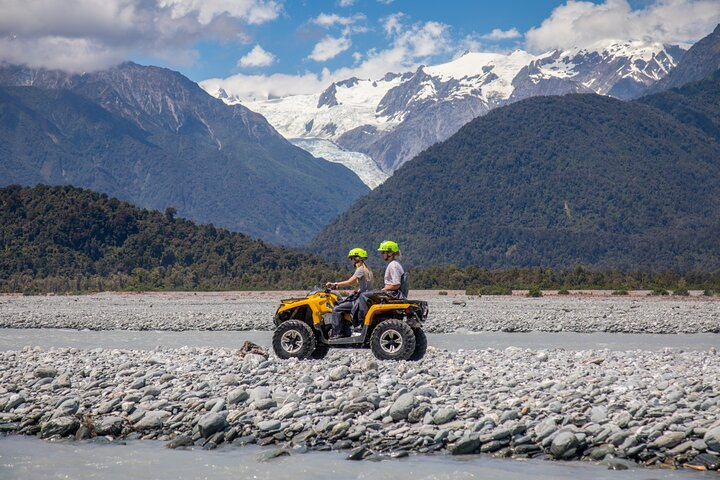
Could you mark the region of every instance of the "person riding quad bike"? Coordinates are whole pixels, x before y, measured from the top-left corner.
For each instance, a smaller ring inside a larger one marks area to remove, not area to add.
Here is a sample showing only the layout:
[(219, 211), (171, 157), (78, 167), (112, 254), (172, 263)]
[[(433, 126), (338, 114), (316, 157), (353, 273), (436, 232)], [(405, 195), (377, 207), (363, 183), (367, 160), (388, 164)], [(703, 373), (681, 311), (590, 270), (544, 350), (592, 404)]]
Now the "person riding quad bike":
[(379, 295), (397, 299), (402, 298), (407, 294), (401, 290), (402, 279), (405, 272), (402, 266), (398, 260), (400, 253), (399, 245), (393, 241), (386, 240), (381, 243), (378, 249), (387, 265), (384, 277), (384, 286), (381, 290), (369, 291), (360, 294), (358, 301), (358, 319), (359, 323), (363, 323), (368, 312), (370, 299)]
[[(340, 295), (329, 288), (316, 287), (304, 297), (282, 299), (273, 319), (275, 327), (272, 338), (272, 347), (279, 359), (322, 359), (330, 348), (369, 348), (375, 357), (381, 360), (419, 360), (426, 354), (427, 340), (422, 324), (428, 320), (428, 302), (408, 299), (408, 277), (397, 260), (400, 247), (394, 242), (384, 242), (379, 249), (388, 264), (385, 277), (385, 286), (382, 290), (362, 293), (359, 298), (364, 301), (365, 309), (363, 320), (352, 336), (332, 338), (333, 309), (342, 299)], [(341, 312), (341, 321), (349, 325), (352, 319), (350, 312)]]
[(332, 332), (330, 340), (351, 336), (350, 327), (350, 322), (343, 321), (345, 312), (349, 312), (352, 318), (356, 318), (357, 308), (357, 301), (360, 295), (372, 288), (373, 274), (371, 270), (366, 266), (365, 262), (368, 256), (367, 252), (361, 248), (352, 248), (348, 254), (348, 258), (352, 261), (355, 271), (351, 277), (344, 281), (338, 282), (329, 282), (324, 285), (328, 288), (334, 288), (357, 285), (357, 290), (336, 304), (333, 309), (332, 316)]

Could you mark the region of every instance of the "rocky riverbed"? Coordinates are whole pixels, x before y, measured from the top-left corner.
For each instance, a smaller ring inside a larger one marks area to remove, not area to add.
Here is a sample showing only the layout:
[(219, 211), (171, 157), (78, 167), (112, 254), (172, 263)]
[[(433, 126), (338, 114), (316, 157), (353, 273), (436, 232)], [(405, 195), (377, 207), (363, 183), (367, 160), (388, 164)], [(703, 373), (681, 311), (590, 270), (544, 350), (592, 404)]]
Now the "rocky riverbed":
[[(419, 291), (411, 293), (411, 297), (428, 301), (431, 314), (425, 327), (428, 333), (449, 333), (457, 331), (552, 332), (668, 333), (720, 333), (720, 299), (689, 299), (646, 297), (549, 297), (535, 298), (513, 297), (470, 297), (463, 295), (440, 296), (437, 292)], [(82, 296), (0, 296), (0, 328), (61, 328), (103, 330), (272, 330), (272, 318), (280, 299), (302, 294), (282, 292), (240, 293), (103, 294)]]
[(624, 468), (636, 462), (648, 465), (689, 465), (716, 470), (720, 456), (720, 357), (715, 350), (692, 352), (669, 350), (663, 352), (590, 350), (573, 352), (560, 349), (542, 351), (516, 348), (448, 352), (430, 347), (427, 356), (421, 362), (378, 362), (366, 351), (334, 350), (323, 361), (282, 361), (250, 353), (241, 358), (239, 350), (186, 348), (145, 351), (98, 349), (92, 350), (27, 348), (21, 351), (0, 352), (0, 432), (38, 435), (44, 438), (62, 437), (110, 439), (159, 439), (174, 447), (198, 445), (211, 449), (226, 443), (277, 445), (265, 458), (314, 450), (343, 450), (351, 460), (434, 452), (464, 454), (479, 452), (501, 456), (605, 461), (612, 468)]

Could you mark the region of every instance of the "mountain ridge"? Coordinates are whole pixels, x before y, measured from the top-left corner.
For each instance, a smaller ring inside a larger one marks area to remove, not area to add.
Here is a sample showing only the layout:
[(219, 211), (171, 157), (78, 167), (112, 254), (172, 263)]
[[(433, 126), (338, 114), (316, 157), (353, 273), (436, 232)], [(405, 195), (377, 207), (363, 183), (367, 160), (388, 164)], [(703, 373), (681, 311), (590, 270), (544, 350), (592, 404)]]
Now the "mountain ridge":
[[(147, 207), (161, 209), (173, 207), (184, 217), (221, 226), (281, 244), (300, 245), (368, 189), (347, 167), (318, 159), (287, 141), (260, 115), (240, 105), (229, 106), (209, 95), (196, 84), (177, 72), (157, 67), (146, 67), (128, 62), (112, 69), (83, 75), (73, 75), (6, 65), (0, 69), (0, 84), (5, 102), (0, 117), (6, 127), (0, 131), (0, 147), (5, 153), (0, 163), (3, 185), (14, 184), (32, 185), (37, 183), (70, 184), (105, 192)], [(103, 141), (81, 134), (62, 137), (57, 132), (72, 131), (75, 125), (82, 125), (88, 132), (100, 127)], [(101, 115), (103, 121), (124, 127), (115, 129), (93, 125), (99, 111), (88, 107), (90, 101), (113, 118)], [(53, 136), (64, 139), (64, 145), (46, 141)], [(125, 135), (126, 130), (134, 128), (134, 135)], [(59, 97), (56, 92), (70, 92)]]
[(714, 207), (720, 200), (720, 143), (695, 124), (685, 125), (672, 113), (679, 97), (684, 105), (702, 104), (703, 99), (719, 103), (705, 106), (713, 112), (720, 112), (720, 81), (717, 77), (653, 99), (625, 102), (589, 93), (530, 98), (497, 109), (464, 125), (452, 138), (431, 147), (398, 169), (383, 185), (361, 199), (310, 242), (309, 248), (333, 259), (340, 258), (342, 246), (349, 244), (373, 245), (389, 237), (401, 243), (407, 264), (420, 267), (449, 264), (482, 266), (487, 268), (538, 267), (566, 268), (579, 264), (598, 269), (647, 270), (672, 269), (682, 271), (720, 269), (720, 251), (715, 240), (720, 232), (720, 214)]
[[(250, 108), (263, 114), (287, 138), (313, 137), (331, 140), (344, 149), (368, 154), (386, 173), (392, 173), (405, 162), (431, 145), (447, 138), (467, 122), (497, 107), (536, 95), (595, 92), (623, 99), (636, 98), (673, 68), (685, 52), (680, 47), (640, 42), (617, 42), (583, 49), (556, 50), (539, 55), (532, 55), (519, 50), (507, 55), (471, 52), (444, 64), (432, 66), (422, 66), (413, 72), (386, 75), (379, 79), (351, 79), (333, 83), (319, 94), (242, 102)], [(219, 81), (208, 80), (200, 83), (208, 92), (231, 104), (240, 103), (239, 99), (226, 92)]]

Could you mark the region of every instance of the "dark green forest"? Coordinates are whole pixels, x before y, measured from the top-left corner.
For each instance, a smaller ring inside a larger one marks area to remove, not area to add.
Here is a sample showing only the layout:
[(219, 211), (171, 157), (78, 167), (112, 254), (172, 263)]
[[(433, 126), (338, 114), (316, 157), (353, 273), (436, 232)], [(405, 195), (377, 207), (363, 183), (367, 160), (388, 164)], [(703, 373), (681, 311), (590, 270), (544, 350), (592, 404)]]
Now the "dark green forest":
[[(141, 209), (106, 195), (73, 187), (51, 187), (40, 185), (32, 188), (12, 186), (0, 190), (0, 292), (46, 293), (74, 293), (133, 290), (227, 290), (306, 289), (320, 282), (347, 278), (351, 272), (349, 263), (335, 265), (303, 252), (268, 245), (260, 241), (210, 225), (199, 225), (176, 217), (173, 208), (163, 212)], [(579, 265), (567, 270), (535, 268), (488, 269), (476, 267), (461, 268), (452, 265), (410, 270), (412, 289), (468, 289), (473, 293), (493, 291), (484, 287), (498, 287), (497, 292), (534, 286), (543, 288), (674, 289), (679, 287), (720, 291), (720, 273), (695, 272), (682, 275), (672, 271), (627, 273), (615, 270), (593, 271)], [(383, 268), (375, 268), (376, 279), (383, 277)]]
[(105, 195), (73, 187), (51, 187), (40, 185), (33, 188), (9, 187), (0, 190), (0, 292), (72, 292), (114, 290), (153, 290), (302, 289), (324, 279), (333, 278), (339, 274), (324, 261), (302, 252), (272, 246), (244, 235), (209, 225), (200, 225), (175, 217), (175, 211), (169, 208), (165, 213), (141, 209)]

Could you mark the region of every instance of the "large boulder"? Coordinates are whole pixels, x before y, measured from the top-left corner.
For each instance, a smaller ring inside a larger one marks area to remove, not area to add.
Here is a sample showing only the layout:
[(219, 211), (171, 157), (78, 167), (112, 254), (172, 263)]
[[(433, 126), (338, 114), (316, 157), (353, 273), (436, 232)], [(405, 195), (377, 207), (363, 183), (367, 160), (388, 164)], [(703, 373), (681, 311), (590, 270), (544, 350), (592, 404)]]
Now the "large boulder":
[(571, 451), (577, 447), (579, 443), (577, 438), (574, 433), (566, 431), (565, 432), (561, 432), (554, 438), (550, 447), (551, 453), (557, 458), (561, 458), (571, 453)]
[(706, 432), (703, 439), (706, 444), (708, 448), (716, 452), (720, 452), (720, 426), (711, 429)]
[(411, 393), (404, 393), (398, 397), (392, 405), (389, 410), (389, 414), (391, 418), (395, 421), (406, 419), (413, 408), (416, 400), (414, 395)]
[(74, 435), (80, 426), (80, 422), (77, 418), (70, 416), (66, 416), (64, 417), (54, 418), (44, 423), (41, 427), (41, 438), (47, 438), (53, 436), (59, 436), (64, 437)]
[(198, 425), (199, 431), (203, 438), (207, 438), (219, 431), (225, 429), (228, 425), (225, 416), (219, 413), (209, 413), (200, 418)]

